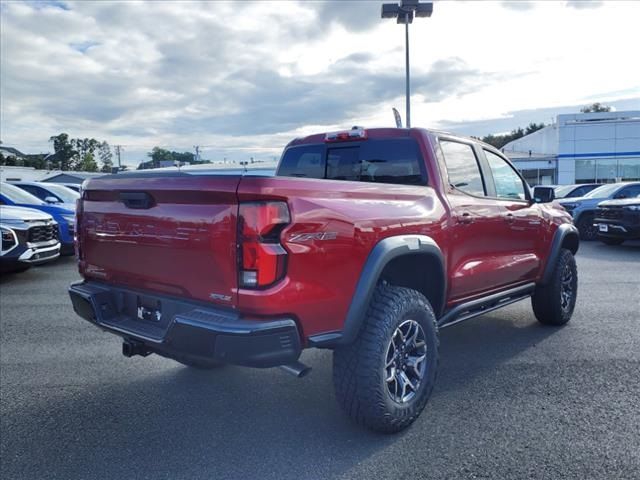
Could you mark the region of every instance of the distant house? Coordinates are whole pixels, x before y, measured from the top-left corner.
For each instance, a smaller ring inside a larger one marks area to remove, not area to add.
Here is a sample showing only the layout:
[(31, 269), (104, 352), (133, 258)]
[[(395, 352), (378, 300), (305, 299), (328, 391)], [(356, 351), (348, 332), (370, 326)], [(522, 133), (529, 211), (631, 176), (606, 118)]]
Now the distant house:
[(57, 173), (42, 180), (42, 182), (59, 183), (69, 183), (82, 184), (83, 181), (90, 178), (93, 178), (105, 175), (104, 173), (66, 171), (64, 172)]
[(25, 158), (26, 155), (15, 148), (6, 146), (0, 145), (0, 153), (1, 153), (6, 157), (13, 156), (17, 158), (15, 159), (21, 159)]

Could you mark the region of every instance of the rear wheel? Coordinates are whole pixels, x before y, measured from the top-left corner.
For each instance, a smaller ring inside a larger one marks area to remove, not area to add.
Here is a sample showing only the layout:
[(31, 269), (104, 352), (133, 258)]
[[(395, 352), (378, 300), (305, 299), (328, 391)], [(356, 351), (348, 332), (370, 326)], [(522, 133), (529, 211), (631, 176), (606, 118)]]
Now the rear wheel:
[(580, 239), (588, 241), (596, 239), (598, 230), (594, 223), (594, 213), (585, 213), (581, 215), (577, 225), (580, 235)]
[(625, 241), (624, 239), (607, 237), (599, 237), (600, 240), (607, 245), (620, 245)]
[(333, 360), (333, 378), (337, 399), (346, 413), (356, 422), (373, 430), (388, 433), (397, 432), (407, 427), (416, 420), (424, 408), (431, 394), (436, 378), (438, 362), (438, 332), (435, 315), (427, 299), (414, 289), (382, 285), (377, 288), (367, 314), (367, 318), (354, 344), (335, 349)]
[(538, 285), (532, 297), (532, 304), (535, 316), (540, 323), (547, 325), (561, 326), (567, 323), (570, 319), (574, 310), (577, 297), (578, 285), (577, 269), (574, 257), (570, 250), (562, 249), (554, 268), (550, 282), (546, 286)]

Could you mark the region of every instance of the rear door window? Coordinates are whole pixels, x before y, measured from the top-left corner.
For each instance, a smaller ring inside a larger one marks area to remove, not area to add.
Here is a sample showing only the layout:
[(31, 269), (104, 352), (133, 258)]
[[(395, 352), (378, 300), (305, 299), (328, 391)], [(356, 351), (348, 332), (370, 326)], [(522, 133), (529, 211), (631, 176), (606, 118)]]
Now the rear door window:
[(45, 196), (46, 196), (44, 190), (41, 188), (35, 186), (29, 185), (22, 185), (18, 188), (21, 188), (31, 194), (43, 200), (44, 200)]
[(443, 152), (450, 185), (457, 189), (470, 194), (478, 196), (485, 196), (485, 189), (478, 161), (471, 145), (463, 143), (445, 140), (440, 140), (440, 144)]
[(640, 183), (639, 185), (635, 185), (629, 186), (623, 189), (617, 194), (616, 193), (615, 198), (632, 198), (637, 197), (640, 193)]
[(426, 169), (416, 141), (408, 138), (401, 139), (372, 139), (357, 143), (339, 144), (307, 145), (292, 147), (286, 150), (278, 168), (278, 176), (288, 176), (381, 183), (423, 185), (427, 184)]

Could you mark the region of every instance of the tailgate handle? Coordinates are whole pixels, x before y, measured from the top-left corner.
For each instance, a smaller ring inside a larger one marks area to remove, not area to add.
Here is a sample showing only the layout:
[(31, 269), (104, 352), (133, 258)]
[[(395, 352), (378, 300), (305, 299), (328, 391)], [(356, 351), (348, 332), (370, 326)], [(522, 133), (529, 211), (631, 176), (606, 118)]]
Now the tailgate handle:
[(120, 199), (126, 207), (134, 209), (148, 209), (152, 207), (154, 203), (152, 196), (145, 192), (120, 192)]

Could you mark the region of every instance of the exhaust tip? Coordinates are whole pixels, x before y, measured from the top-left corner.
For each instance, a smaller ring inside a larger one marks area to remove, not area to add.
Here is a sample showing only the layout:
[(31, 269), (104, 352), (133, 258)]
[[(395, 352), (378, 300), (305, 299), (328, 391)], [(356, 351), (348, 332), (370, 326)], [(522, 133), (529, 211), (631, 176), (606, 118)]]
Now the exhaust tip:
[(296, 377), (297, 378), (301, 378), (307, 375), (311, 372), (312, 368), (303, 364), (303, 363), (297, 361), (289, 364), (281, 365), (280, 368), (286, 372)]

